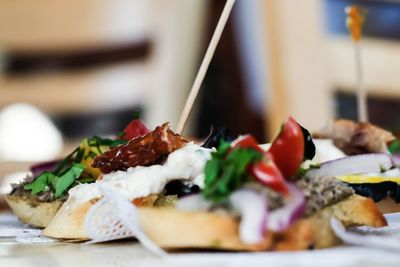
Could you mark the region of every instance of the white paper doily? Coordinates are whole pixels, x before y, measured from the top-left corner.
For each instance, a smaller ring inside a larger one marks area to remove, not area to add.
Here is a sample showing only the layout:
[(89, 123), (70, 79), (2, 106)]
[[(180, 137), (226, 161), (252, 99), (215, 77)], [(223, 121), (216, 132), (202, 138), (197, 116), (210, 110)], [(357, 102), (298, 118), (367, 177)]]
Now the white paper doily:
[(49, 238), (42, 236), (42, 230), (33, 228), (28, 225), (25, 225), (19, 222), (17, 218), (13, 215), (9, 214), (2, 214), (0, 218), (0, 237), (5, 238), (15, 238), (16, 241), (20, 243), (34, 244), (38, 244), (51, 243), (57, 242), (57, 240)]
[(331, 226), (336, 235), (341, 239), (344, 243), (352, 245), (368, 247), (372, 247), (382, 249), (388, 249), (398, 251), (400, 252), (400, 224), (395, 224), (384, 227), (376, 228), (366, 226), (346, 229), (340, 221), (335, 218), (331, 218)]
[(84, 223), (85, 231), (92, 240), (86, 243), (89, 244), (103, 242), (131, 237), (135, 237), (144, 247), (159, 256), (166, 256), (167, 254), (151, 240), (146, 235), (140, 226), (137, 209), (130, 201), (114, 189), (101, 184), (97, 185), (103, 197), (94, 205), (90, 209), (85, 219)]

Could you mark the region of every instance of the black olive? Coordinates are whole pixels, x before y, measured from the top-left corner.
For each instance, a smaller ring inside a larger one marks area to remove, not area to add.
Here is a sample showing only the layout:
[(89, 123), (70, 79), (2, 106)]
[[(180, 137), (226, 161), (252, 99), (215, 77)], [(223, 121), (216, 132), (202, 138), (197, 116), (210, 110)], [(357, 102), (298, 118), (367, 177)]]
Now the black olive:
[(304, 140), (304, 153), (303, 160), (312, 160), (314, 157), (316, 152), (316, 148), (311, 136), (311, 135), (308, 130), (303, 127), (299, 124), (298, 124), (300, 127), (302, 131)]
[(182, 182), (178, 180), (173, 180), (166, 185), (163, 191), (164, 196), (165, 195), (176, 195), (180, 197), (191, 194), (197, 193), (201, 190), (200, 189), (198, 185), (189, 184), (185, 184)]
[(221, 140), (223, 140), (227, 142), (231, 142), (237, 138), (237, 136), (231, 134), (229, 129), (222, 127), (216, 128), (212, 126), (209, 134), (202, 145), (202, 147), (209, 148), (213, 148), (213, 147), (217, 148), (220, 146)]
[(368, 197), (372, 198), (375, 202), (378, 202), (383, 199), (387, 197), (393, 190), (393, 186), (397, 184), (390, 182), (381, 182), (383, 183), (371, 184), (350, 184), (350, 185), (354, 190), (357, 194)]
[(400, 203), (400, 185), (396, 184), (394, 185), (396, 186), (394, 186), (392, 191), (391, 194), (392, 197), (396, 203)]

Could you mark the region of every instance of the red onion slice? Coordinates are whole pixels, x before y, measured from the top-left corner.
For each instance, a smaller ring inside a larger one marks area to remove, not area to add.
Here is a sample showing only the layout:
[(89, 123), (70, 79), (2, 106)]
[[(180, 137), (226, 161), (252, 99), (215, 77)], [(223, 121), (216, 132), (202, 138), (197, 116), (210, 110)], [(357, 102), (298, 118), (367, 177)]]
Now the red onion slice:
[(301, 189), (298, 188), (295, 184), (291, 183), (286, 183), (289, 192), (288, 196), (285, 197), (284, 202), (284, 206), (273, 211), (269, 215), (266, 228), (270, 230), (278, 232), (283, 231), (289, 227), (292, 223), (303, 216), (305, 210), (305, 206), (306, 202), (305, 197)]
[[(344, 243), (352, 245), (369, 247), (373, 247), (383, 249), (398, 251), (400, 250), (400, 242), (398, 236), (392, 232), (391, 234), (389, 231), (389, 234), (384, 232), (386, 227), (381, 227), (384, 229), (382, 230), (370, 228), (371, 231), (364, 232), (356, 229), (346, 229), (344, 225), (336, 218), (332, 217), (330, 223), (332, 229), (336, 236), (340, 238)], [(398, 233), (399, 228), (396, 232)]]
[(50, 171), (50, 172), (55, 170), (60, 160), (52, 160), (54, 161), (49, 161), (36, 164), (30, 167), (33, 177), (36, 177), (46, 171)]
[(182, 211), (205, 211), (209, 210), (212, 206), (213, 205), (211, 201), (204, 199), (204, 197), (200, 194), (195, 194), (191, 195), (180, 198), (176, 204), (175, 208)]
[(400, 154), (398, 153), (392, 155), (393, 162), (395, 166), (400, 167)]
[(390, 169), (393, 165), (393, 161), (390, 155), (382, 153), (376, 153), (374, 154), (366, 154), (351, 156), (330, 161), (325, 162), (321, 164), (320, 168), (316, 169), (312, 169), (307, 172), (307, 176), (314, 178), (331, 177), (343, 175), (355, 174), (366, 173), (370, 172), (377, 173), (381, 172), (381, 171)]
[(262, 195), (254, 191), (246, 189), (240, 189), (231, 194), (229, 198), (230, 203), (234, 210), (241, 215), (241, 219), (239, 227), (239, 232), (240, 238), (244, 243), (249, 244), (255, 244), (260, 243), (263, 239), (265, 231), (265, 224), (267, 217), (268, 211), (268, 207), (266, 198)]

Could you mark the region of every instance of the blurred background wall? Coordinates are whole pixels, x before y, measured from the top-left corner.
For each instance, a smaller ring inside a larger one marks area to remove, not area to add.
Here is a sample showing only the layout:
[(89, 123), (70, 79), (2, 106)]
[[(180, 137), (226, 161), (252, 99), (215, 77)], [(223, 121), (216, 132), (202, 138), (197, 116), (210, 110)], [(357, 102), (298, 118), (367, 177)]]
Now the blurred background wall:
[(192, 1), (166, 0), (159, 1), (145, 0), (136, 0), (96, 1), (86, 0), (58, 1), (40, 0), (34, 3), (23, 1), (6, 1), (0, 1), (0, 44), (3, 61), (3, 74), (0, 81), (1, 101), (2, 106), (18, 101), (28, 102), (40, 108), (51, 116), (68, 137), (79, 137), (97, 132), (110, 133), (124, 126), (131, 116), (132, 110), (143, 109), (144, 118), (151, 127), (168, 120), (175, 122), (184, 99), (185, 87), (190, 87), (197, 63), (199, 50), (202, 46), (205, 14), (207, 2), (199, 0)]
[[(18, 160), (6, 158), (19, 140), (27, 140), (17, 154), (21, 154), (20, 161), (27, 165), (39, 152), (31, 154), (31, 158), (24, 157), (24, 151), (48, 151), (48, 157), (64, 155), (85, 136), (118, 134), (130, 120), (134, 111), (139, 111), (150, 129), (168, 120), (175, 127), (186, 98), (224, 5), (225, 0), (82, 0), (55, 1), (47, 0), (26, 1), (20, 0), (0, 0), (0, 110), (7, 111), (0, 114), (0, 175), (23, 168)], [(397, 70), (400, 66), (400, 31), (397, 26), (400, 21), (400, 1), (378, 0), (238, 0), (209, 69), (185, 135), (197, 138), (206, 136), (211, 125), (229, 127), (236, 133), (253, 133), (261, 143), (271, 139), (287, 116), (292, 115), (307, 128), (317, 129), (334, 117), (356, 118), (354, 92), (356, 83), (352, 44), (346, 31), (344, 8), (350, 4), (359, 4), (369, 9), (362, 48), (366, 83), (368, 88), (371, 121), (388, 128), (400, 129), (400, 121), (397, 117), (400, 79)], [(56, 127), (48, 131), (49, 137), (43, 138), (46, 127), (35, 127), (32, 117), (22, 118), (32, 109), (22, 109), (19, 113), (6, 108), (20, 102), (30, 104)], [(50, 139), (54, 129), (61, 134), (63, 143), (59, 151), (50, 151), (58, 138)], [(20, 126), (6, 135), (2, 133), (10, 124)]]

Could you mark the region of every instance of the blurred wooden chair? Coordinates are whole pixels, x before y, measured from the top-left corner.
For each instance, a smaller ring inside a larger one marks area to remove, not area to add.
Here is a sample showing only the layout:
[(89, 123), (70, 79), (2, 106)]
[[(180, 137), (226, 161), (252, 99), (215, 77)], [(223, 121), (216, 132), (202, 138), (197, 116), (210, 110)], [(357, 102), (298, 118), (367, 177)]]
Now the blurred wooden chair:
[[(301, 123), (312, 130), (320, 128), (330, 119), (340, 114), (336, 97), (338, 93), (353, 95), (356, 89), (356, 78), (354, 56), (354, 48), (350, 39), (346, 34), (336, 35), (326, 32), (326, 17), (324, 17), (324, 5), (330, 1), (326, 0), (292, 1), (288, 0), (263, 0), (268, 47), (268, 55), (271, 96), (267, 102), (268, 132), (273, 133), (287, 116), (292, 115)], [(370, 98), (370, 115), (372, 122), (380, 124), (385, 127), (400, 127), (400, 121), (394, 116), (388, 115), (391, 119), (384, 118), (385, 103), (390, 103), (398, 107), (393, 110), (400, 110), (400, 77), (397, 73), (400, 63), (400, 44), (398, 40), (392, 39), (364, 37), (362, 43), (362, 54), (365, 82)], [(379, 5), (397, 5), (399, 10), (397, 19), (400, 18), (400, 5), (393, 1), (365, 1), (371, 4), (372, 8), (379, 8)], [(344, 17), (344, 8), (339, 8), (332, 16)], [(380, 104), (374, 104), (374, 99)], [(326, 11), (333, 12), (331, 8)], [(382, 106), (378, 111), (377, 106)], [(345, 22), (343, 17), (343, 27)]]
[(62, 114), (112, 111), (139, 106), (144, 108), (145, 119), (151, 127), (165, 121), (170, 121), (175, 125), (197, 68), (198, 58), (198, 51), (201, 47), (202, 29), (207, 2), (200, 0), (191, 1), (179, 0), (120, 0), (110, 1), (74, 0), (64, 1), (38, 0), (33, 2), (0, 0), (0, 50), (3, 60), (3, 71), (0, 75), (0, 107), (15, 102), (28, 102), (40, 108), (52, 116)]
[(270, 96), (267, 105), (268, 131), (272, 136), (279, 129), (282, 122), (290, 115), (294, 116), (304, 126), (312, 129), (316, 129), (325, 123), (332, 116), (332, 109), (330, 91), (324, 64), (324, 47), (321, 8), (321, 0), (299, 1), (282, 0), (282, 1), (268, 0), (263, 2), (264, 6), (266, 31), (267, 32), (269, 73), (270, 81)]

